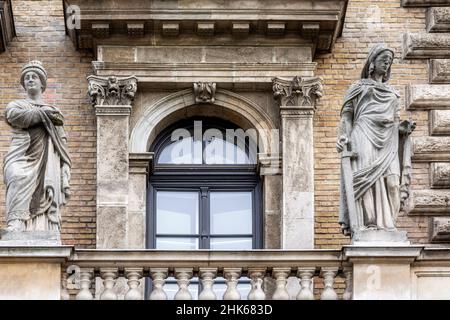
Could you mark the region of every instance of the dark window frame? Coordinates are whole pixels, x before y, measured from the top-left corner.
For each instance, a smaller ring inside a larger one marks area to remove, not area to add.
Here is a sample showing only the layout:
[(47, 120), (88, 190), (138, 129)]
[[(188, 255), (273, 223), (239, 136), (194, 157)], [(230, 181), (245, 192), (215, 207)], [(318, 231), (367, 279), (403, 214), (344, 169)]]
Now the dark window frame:
[[(262, 186), (261, 180), (257, 174), (257, 169), (255, 164), (224, 165), (198, 164), (179, 165), (153, 163), (152, 173), (148, 179), (146, 223), (146, 248), (156, 249), (156, 194), (157, 190), (172, 191), (199, 191), (199, 249), (209, 249), (209, 239), (220, 235), (211, 235), (209, 221), (210, 214), (209, 205), (209, 195), (211, 191), (252, 191), (252, 249), (262, 249), (264, 245), (263, 240)], [(155, 161), (166, 145), (172, 131), (178, 128), (192, 128), (194, 121), (200, 120), (205, 123), (202, 134), (207, 128), (239, 128), (235, 125), (215, 118), (189, 118), (176, 123), (159, 134), (150, 149), (155, 151)], [(179, 235), (175, 237), (184, 237), (195, 238), (190, 235)], [(239, 237), (239, 235), (232, 235), (224, 235), (224, 237)], [(202, 197), (202, 189), (206, 194), (206, 198)]]

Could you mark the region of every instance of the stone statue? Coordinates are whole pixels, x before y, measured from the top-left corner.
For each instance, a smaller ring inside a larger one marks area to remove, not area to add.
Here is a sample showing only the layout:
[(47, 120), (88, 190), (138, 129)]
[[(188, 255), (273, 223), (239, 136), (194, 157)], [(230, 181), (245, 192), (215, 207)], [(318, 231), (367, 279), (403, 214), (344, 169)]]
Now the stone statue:
[(402, 205), (408, 196), (411, 170), (411, 145), (409, 136), (415, 128), (415, 123), (410, 120), (399, 121), (399, 93), (387, 83), (390, 77), (391, 67), (395, 53), (383, 45), (376, 45), (370, 52), (361, 75), (361, 80), (351, 86), (345, 98), (341, 112), (341, 120), (339, 137), (337, 143), (337, 149), (342, 159), (341, 170), (340, 224), (345, 235), (352, 235), (353, 242), (371, 242), (375, 241), (398, 242), (407, 241), (406, 233), (397, 231), (396, 226), (396, 220)]
[(60, 227), (60, 209), (68, 200), (71, 162), (68, 153), (66, 143), (66, 136), (63, 128), (64, 120), (62, 113), (59, 109), (42, 101), (42, 94), (46, 88), (47, 80), (47, 74), (40, 61), (31, 61), (23, 67), (20, 80), (22, 87), (27, 91), (27, 98), (13, 101), (7, 105), (5, 113), (7, 123), (12, 127), (12, 141), (9, 151), (4, 159), (4, 180), (6, 187), (6, 219), (7, 225), (6, 232), (15, 233), (25, 231), (51, 231), (59, 233)]

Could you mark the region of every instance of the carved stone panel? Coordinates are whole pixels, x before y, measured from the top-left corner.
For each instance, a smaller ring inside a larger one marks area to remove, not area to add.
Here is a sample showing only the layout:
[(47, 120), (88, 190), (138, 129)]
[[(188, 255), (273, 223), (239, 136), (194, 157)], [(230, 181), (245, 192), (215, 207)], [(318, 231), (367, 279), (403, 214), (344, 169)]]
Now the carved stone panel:
[(446, 215), (450, 214), (450, 190), (414, 190), (407, 206), (406, 210), (409, 214), (432, 215)]
[(450, 83), (450, 59), (431, 59), (430, 62), (429, 67), (430, 83)]
[(430, 242), (435, 243), (450, 242), (450, 217), (433, 217), (430, 221)]
[(450, 188), (450, 162), (438, 162), (434, 163), (430, 163), (430, 169), (431, 187), (434, 188)]
[(433, 135), (450, 135), (450, 110), (432, 110), (430, 113), (430, 134)]
[(415, 59), (419, 58), (423, 59), (434, 58), (446, 58), (450, 56), (450, 34), (434, 33), (405, 33), (403, 41), (403, 55), (406, 59), (410, 58)]
[(427, 32), (450, 32), (450, 8), (442, 7), (434, 7), (428, 9), (427, 14)]
[(429, 109), (450, 108), (450, 85), (438, 85), (420, 84), (415, 85), (408, 85), (407, 89), (407, 93), (406, 100), (407, 109)]
[(413, 137), (413, 161), (449, 161), (450, 157), (450, 137)]

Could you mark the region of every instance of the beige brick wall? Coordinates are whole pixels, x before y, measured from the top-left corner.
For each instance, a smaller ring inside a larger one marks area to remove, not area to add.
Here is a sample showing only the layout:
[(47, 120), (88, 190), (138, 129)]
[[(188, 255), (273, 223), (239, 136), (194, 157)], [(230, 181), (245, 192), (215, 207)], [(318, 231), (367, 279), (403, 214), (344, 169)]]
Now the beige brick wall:
[[(410, 117), (418, 123), (413, 136), (428, 135), (428, 114), (424, 112), (408, 112), (404, 110), (405, 90), (407, 84), (414, 83), (427, 83), (427, 66), (425, 60), (402, 60), (402, 36), (406, 31), (415, 32), (425, 32), (425, 8), (402, 8), (399, 0), (349, 0), (346, 18), (342, 36), (336, 42), (333, 53), (316, 56), (315, 60), (318, 64), (318, 75), (324, 79), (324, 96), (319, 105), (315, 118), (315, 177), (316, 181), (315, 190), (315, 208), (316, 212), (315, 225), (315, 248), (338, 248), (342, 245), (349, 243), (349, 239), (341, 234), (340, 228), (337, 222), (339, 207), (339, 158), (335, 148), (340, 109), (348, 87), (354, 82), (358, 80), (369, 49), (376, 43), (385, 43), (396, 52), (390, 83), (401, 93), (402, 118)], [(410, 239), (414, 243), (422, 243), (427, 241), (428, 218), (400, 215), (398, 223), (399, 228), (407, 231)], [(419, 189), (428, 185), (428, 164), (413, 163), (413, 187)]]
[[(44, 95), (45, 101), (60, 108), (65, 116), (66, 120), (65, 127), (68, 135), (69, 149), (73, 163), (71, 185), (72, 197), (62, 216), (62, 234), (63, 244), (72, 244), (82, 247), (95, 247), (95, 231), (96, 183), (95, 179), (96, 153), (96, 142), (95, 117), (92, 106), (87, 99), (87, 85), (86, 76), (91, 73), (91, 56), (76, 51), (69, 39), (65, 34), (62, 1), (58, 0), (50, 1), (27, 1), (13, 0), (12, 4), (17, 35), (6, 52), (0, 54), (0, 150), (1, 164), (8, 149), (10, 141), (10, 128), (4, 120), (4, 108), (9, 101), (26, 97), (19, 83), (20, 73), (23, 64), (31, 60), (41, 60), (48, 71), (49, 79), (47, 89)], [(4, 226), (4, 207), (5, 187), (3, 181), (3, 169), (0, 173), (0, 208), (1, 226)]]

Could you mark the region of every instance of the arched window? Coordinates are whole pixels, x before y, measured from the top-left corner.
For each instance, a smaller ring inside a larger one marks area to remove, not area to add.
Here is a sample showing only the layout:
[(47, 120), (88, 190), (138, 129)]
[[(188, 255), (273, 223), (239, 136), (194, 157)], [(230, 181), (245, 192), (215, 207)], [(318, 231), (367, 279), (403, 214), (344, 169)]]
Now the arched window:
[(261, 196), (259, 179), (256, 171), (257, 139), (256, 131), (252, 129), (244, 130), (228, 122), (212, 118), (198, 118), (181, 121), (160, 133), (149, 150), (155, 153), (154, 166), (149, 181), (148, 195), (147, 248), (188, 250), (199, 249), (234, 249), (238, 250), (262, 248), (262, 237)]

